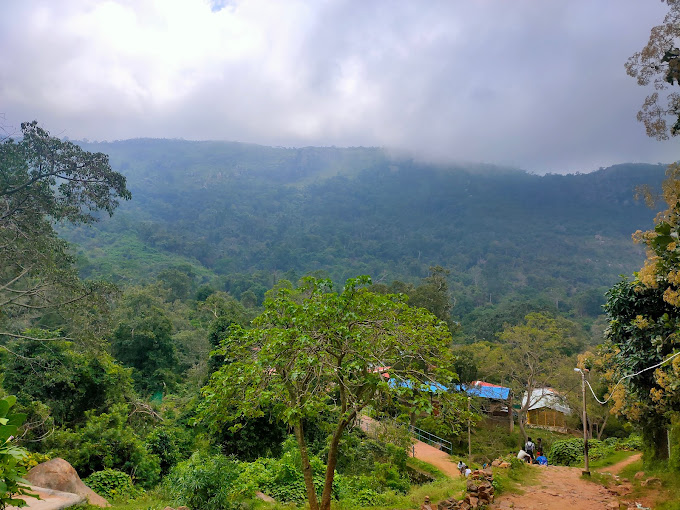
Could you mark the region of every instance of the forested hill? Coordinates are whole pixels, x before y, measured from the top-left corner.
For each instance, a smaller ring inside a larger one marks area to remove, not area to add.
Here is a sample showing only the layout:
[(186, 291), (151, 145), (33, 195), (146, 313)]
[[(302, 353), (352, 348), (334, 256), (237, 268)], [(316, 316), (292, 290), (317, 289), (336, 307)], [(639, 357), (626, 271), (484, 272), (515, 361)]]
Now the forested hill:
[(461, 317), (477, 307), (520, 299), (543, 300), (572, 315), (597, 316), (603, 293), (622, 274), (630, 274), (641, 266), (645, 254), (631, 242), (631, 232), (651, 227), (655, 212), (633, 199), (634, 187), (642, 183), (658, 187), (665, 173), (662, 165), (624, 164), (586, 174), (537, 176), (517, 170), (483, 165), (439, 166), (395, 158), (376, 148), (276, 148), (234, 143), (142, 139), (108, 143), (83, 143), (84, 149), (109, 153), (113, 168), (125, 174), (134, 197), (111, 219), (105, 218), (98, 226), (70, 228), (65, 234), (80, 247), (80, 263), (84, 276), (108, 278), (123, 284), (151, 279), (160, 270), (182, 264), (198, 279), (237, 294), (251, 289), (259, 299), (278, 277), (293, 279), (309, 272), (320, 272), (338, 280), (359, 274), (371, 274), (375, 279), (412, 281), (427, 275), (429, 266), (440, 265), (450, 270), (449, 284), (455, 301), (454, 316)]

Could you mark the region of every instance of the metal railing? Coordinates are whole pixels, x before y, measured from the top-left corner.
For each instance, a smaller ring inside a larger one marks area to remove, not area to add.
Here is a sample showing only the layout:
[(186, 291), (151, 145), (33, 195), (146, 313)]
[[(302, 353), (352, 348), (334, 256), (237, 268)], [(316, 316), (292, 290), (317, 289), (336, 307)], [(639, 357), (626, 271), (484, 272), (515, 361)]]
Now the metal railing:
[(450, 455), (452, 454), (452, 443), (431, 433), (410, 425), (409, 430), (418, 440), (424, 442), (444, 451)]

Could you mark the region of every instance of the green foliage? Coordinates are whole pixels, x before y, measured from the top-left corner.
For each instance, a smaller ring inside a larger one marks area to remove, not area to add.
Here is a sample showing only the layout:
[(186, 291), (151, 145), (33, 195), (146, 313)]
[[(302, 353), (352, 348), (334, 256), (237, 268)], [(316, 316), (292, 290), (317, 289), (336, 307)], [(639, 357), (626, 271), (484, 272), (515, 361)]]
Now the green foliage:
[(628, 438), (622, 439), (617, 439), (615, 446), (616, 450), (634, 451), (638, 451), (642, 450), (643, 443), (641, 435), (635, 434), (631, 434)]
[[(432, 165), (391, 157), (384, 151), (368, 148), (322, 148), (288, 149), (231, 144), (161, 140), (134, 140), (84, 146), (109, 153), (114, 166), (125, 170), (136, 199), (112, 220), (100, 225), (96, 233), (71, 229), (69, 238), (85, 247), (87, 274), (106, 275), (138, 281), (183, 261), (226, 278), (210, 284), (238, 299), (249, 289), (261, 304), (263, 293), (281, 277), (296, 282), (299, 277), (317, 269), (338, 282), (357, 274), (385, 275), (412, 284), (427, 276), (429, 267), (438, 265), (453, 270), (447, 282), (456, 304), (453, 312), (458, 320), (477, 307), (532, 300), (542, 304), (516, 314), (520, 319), (530, 312), (549, 309), (581, 317), (599, 316), (598, 299), (587, 292), (610, 287), (621, 273), (627, 273), (638, 267), (642, 256), (630, 243), (630, 232), (647, 224), (651, 213), (643, 204), (631, 200), (631, 189), (646, 182), (657, 188), (663, 178), (662, 165), (624, 165), (577, 175), (532, 175), (520, 171), (481, 165)], [(493, 324), (496, 331), (502, 329), (503, 321)], [(479, 339), (492, 340), (471, 331)]]
[(116, 312), (117, 325), (112, 335), (111, 344), (113, 355), (125, 365), (134, 368), (133, 376), (136, 386), (141, 393), (148, 394), (173, 388), (178, 379), (178, 361), (175, 346), (172, 340), (173, 325), (165, 310), (161, 301), (151, 288), (142, 289), (138, 288), (129, 290), (118, 305)]
[(86, 412), (85, 423), (74, 430), (58, 430), (45, 442), (55, 455), (68, 460), (79, 473), (86, 475), (109, 468), (120, 470), (132, 476), (135, 481), (147, 488), (152, 487), (158, 482), (161, 470), (159, 458), (148, 451), (143, 442), (135, 433), (128, 420), (128, 406), (116, 403), (107, 413)]
[(49, 461), (52, 458), (48, 455), (36, 452), (26, 452), (26, 456), (18, 462), (19, 464), (29, 470), (38, 465), (39, 464)]
[(21, 332), (42, 319), (56, 323), (49, 326), (64, 327), (80, 338), (92, 336), (97, 327), (88, 323), (90, 307), (106, 309), (105, 297), (110, 291), (108, 286), (92, 282), (82, 283), (73, 267), (73, 259), (65, 242), (56, 235), (51, 222), (91, 223), (96, 220), (94, 214), (98, 209), (112, 214), (120, 199), (130, 199), (124, 175), (112, 171), (106, 154), (85, 152), (75, 144), (52, 137), (35, 122), (21, 124), (22, 136), (20, 140), (6, 139), (0, 144), (0, 208), (4, 211), (0, 219), (0, 300), (3, 310), (0, 320), (0, 340), (25, 337)]
[(181, 462), (175, 466), (164, 480), (164, 488), (177, 504), (187, 506), (194, 510), (231, 510), (241, 508), (236, 499), (236, 494), (234, 484), (238, 479), (241, 472), (238, 462), (221, 455), (210, 455), (200, 452), (195, 452), (188, 461)]
[(550, 463), (555, 464), (569, 466), (576, 464), (583, 459), (583, 440), (578, 438), (571, 438), (573, 439), (555, 441), (552, 445), (549, 452), (548, 457)]
[[(133, 395), (131, 372), (117, 364), (109, 354), (91, 350), (84, 351), (72, 342), (61, 340), (22, 340), (10, 343), (8, 347), (14, 355), (5, 355), (2, 370), (4, 374), (3, 386), (10, 392), (16, 395), (21, 405), (35, 407), (32, 402), (38, 401), (48, 406), (56, 424), (60, 426), (72, 426), (83, 421), (86, 410), (104, 411), (116, 402), (120, 402)], [(30, 330), (30, 336), (51, 338), (59, 335), (38, 330)]]
[(142, 495), (144, 491), (134, 485), (130, 476), (126, 473), (112, 469), (106, 469), (104, 470), (95, 472), (85, 479), (84, 483), (96, 493), (111, 501), (134, 499)]
[(4, 510), (6, 506), (26, 506), (25, 500), (14, 497), (20, 495), (31, 495), (28, 487), (22, 477), (27, 470), (23, 462), (27, 454), (26, 450), (13, 444), (13, 438), (16, 434), (18, 429), (24, 422), (26, 415), (15, 413), (11, 410), (17, 400), (13, 395), (0, 399), (0, 510)]
[[(341, 294), (332, 292), (332, 284), (327, 280), (306, 279), (302, 287), (294, 291), (284, 287), (265, 301), (265, 312), (253, 321), (254, 328), (247, 330), (238, 329), (226, 339), (220, 352), (230, 358), (212, 377), (209, 386), (204, 389), (203, 416), (214, 429), (243, 418), (261, 417), (265, 410), (271, 410), (274, 417), (293, 428), (299, 444), (309, 501), (312, 508), (317, 509), (313, 484), (313, 470), (309, 463), (302, 425), (309, 419), (316, 419), (320, 414), (334, 417), (334, 425), (328, 445), (328, 467), (321, 507), (328, 508), (337, 458), (338, 445), (343, 432), (362, 410), (380, 395), (405, 408), (427, 411), (432, 410), (431, 387), (449, 386), (456, 376), (446, 369), (451, 366), (449, 346), (451, 338), (447, 325), (423, 309), (408, 307), (402, 296), (376, 294), (363, 287), (371, 282), (368, 276), (348, 280)], [(453, 402), (461, 396), (441, 391), (436, 394), (443, 407), (459, 408)], [(382, 374), (389, 371), (389, 380)]]
[(172, 467), (180, 461), (189, 457), (191, 453), (192, 439), (193, 432), (189, 429), (185, 427), (166, 427), (160, 426), (153, 429), (146, 438), (145, 444), (149, 452), (157, 456), (160, 462), (161, 474), (166, 475)]

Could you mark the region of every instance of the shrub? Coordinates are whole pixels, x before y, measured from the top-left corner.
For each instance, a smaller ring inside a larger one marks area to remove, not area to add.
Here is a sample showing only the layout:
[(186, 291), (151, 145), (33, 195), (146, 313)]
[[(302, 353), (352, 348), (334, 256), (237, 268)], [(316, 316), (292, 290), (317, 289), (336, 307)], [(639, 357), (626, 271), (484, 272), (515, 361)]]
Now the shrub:
[(178, 463), (164, 480), (164, 487), (177, 504), (188, 506), (193, 510), (231, 510), (240, 508), (240, 504), (236, 500), (237, 494), (232, 487), (239, 477), (241, 470), (238, 462), (221, 455), (211, 455), (200, 452), (195, 452), (188, 461)]
[(134, 499), (140, 496), (144, 493), (143, 489), (139, 488), (134, 485), (130, 476), (123, 472), (112, 469), (107, 469), (93, 473), (83, 481), (85, 484), (98, 494), (112, 501)]
[(48, 440), (54, 454), (69, 461), (79, 473), (89, 474), (106, 469), (115, 469), (126, 472), (145, 488), (152, 488), (160, 478), (160, 463), (159, 458), (149, 452), (142, 441), (128, 424), (128, 407), (118, 404), (111, 407), (111, 412), (98, 414), (92, 411), (87, 411), (85, 424), (75, 430), (58, 431)]
[(568, 466), (578, 463), (583, 458), (583, 440), (578, 438), (572, 438), (574, 439), (560, 440), (556, 441), (552, 444), (549, 455), (549, 460), (552, 464), (556, 464)]
[(622, 450), (631, 451), (642, 450), (643, 445), (641, 436), (637, 434), (632, 434), (627, 438), (619, 440), (616, 446), (616, 450)]
[(44, 454), (32, 452), (27, 452), (26, 456), (21, 459), (17, 464), (29, 470), (42, 463), (50, 460), (50, 456)]

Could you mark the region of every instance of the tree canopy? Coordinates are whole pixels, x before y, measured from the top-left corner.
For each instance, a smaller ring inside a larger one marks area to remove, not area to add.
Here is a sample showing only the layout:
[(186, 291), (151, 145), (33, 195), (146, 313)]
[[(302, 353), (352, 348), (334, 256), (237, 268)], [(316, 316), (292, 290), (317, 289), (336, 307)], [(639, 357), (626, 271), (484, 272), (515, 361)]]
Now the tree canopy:
[(130, 199), (130, 193), (126, 187), (125, 177), (111, 169), (107, 154), (86, 152), (74, 144), (51, 136), (35, 122), (21, 124), (22, 137), (18, 142), (8, 137), (0, 145), (0, 291), (0, 336), (16, 338), (37, 318), (58, 310), (68, 312), (68, 308), (86, 296), (93, 296), (105, 287), (92, 283), (82, 283), (72, 266), (73, 260), (66, 243), (58, 237), (53, 228), (53, 222), (89, 223), (96, 220), (95, 212), (102, 210), (112, 214), (121, 199)]
[[(214, 374), (204, 392), (203, 415), (216, 426), (241, 419), (262, 416), (265, 411), (294, 429), (300, 451), (308, 501), (313, 510), (330, 508), (331, 493), (340, 439), (344, 431), (358, 419), (364, 409), (381, 395), (391, 398), (395, 404), (406, 404), (413, 409), (431, 409), (434, 394), (443, 406), (453, 398), (445, 389), (456, 377), (448, 369), (451, 365), (450, 344), (451, 338), (447, 325), (422, 308), (409, 307), (403, 296), (376, 294), (364, 287), (372, 282), (366, 275), (347, 281), (342, 293), (333, 292), (331, 281), (307, 278), (298, 290), (283, 286), (266, 300), (264, 312), (253, 321), (254, 328), (247, 330), (237, 328), (224, 342), (221, 350), (226, 359), (224, 365)], [(334, 427), (329, 441), (325, 481), (320, 503), (315, 491), (304, 432), (305, 421), (322, 415), (334, 416)]]

